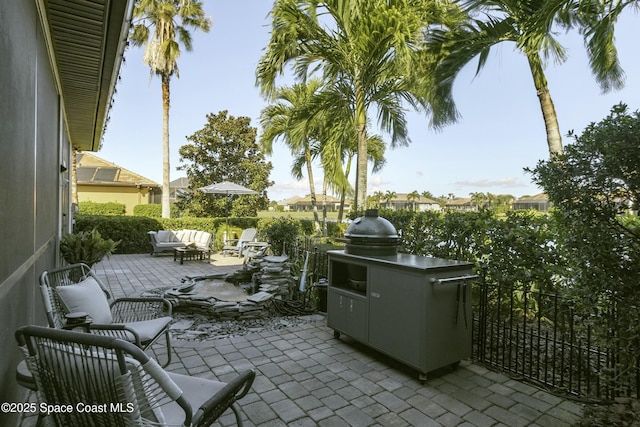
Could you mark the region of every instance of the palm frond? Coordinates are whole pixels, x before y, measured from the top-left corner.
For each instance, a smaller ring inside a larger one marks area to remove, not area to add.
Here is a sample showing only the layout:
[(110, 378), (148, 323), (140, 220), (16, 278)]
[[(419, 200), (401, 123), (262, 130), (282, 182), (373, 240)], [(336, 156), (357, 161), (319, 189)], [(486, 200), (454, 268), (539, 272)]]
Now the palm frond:
[(640, 6), (640, 1), (610, 1), (580, 0), (572, 11), (570, 23), (578, 27), (583, 36), (589, 59), (591, 71), (603, 92), (622, 89), (625, 83), (625, 74), (619, 61), (615, 40), (615, 26), (622, 11), (628, 6)]

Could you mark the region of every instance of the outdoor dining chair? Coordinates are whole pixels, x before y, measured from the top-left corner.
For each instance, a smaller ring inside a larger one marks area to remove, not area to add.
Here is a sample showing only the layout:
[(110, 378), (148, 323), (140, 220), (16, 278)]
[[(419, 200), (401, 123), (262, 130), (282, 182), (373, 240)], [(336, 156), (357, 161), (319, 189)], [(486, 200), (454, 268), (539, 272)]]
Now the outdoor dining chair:
[(36, 326), (23, 326), (16, 331), (15, 336), (37, 385), (38, 408), (51, 408), (50, 413), (40, 413), (43, 424), (68, 427), (103, 426), (209, 426), (231, 407), (238, 425), (242, 427), (242, 419), (235, 402), (248, 393), (255, 377), (254, 370), (244, 371), (227, 383), (201, 378), (167, 372), (139, 348), (129, 342), (111, 337)]
[[(158, 297), (131, 297), (112, 299), (111, 295), (100, 280), (86, 264), (80, 263), (57, 269), (43, 272), (40, 277), (40, 286), (49, 326), (55, 328), (73, 328), (82, 327), (90, 333), (113, 336), (133, 343), (144, 350), (156, 343), (163, 335), (166, 341), (167, 359), (163, 367), (167, 366), (171, 361), (171, 345), (169, 325), (172, 319), (172, 306), (168, 300)], [(77, 316), (88, 315), (87, 320), (83, 323), (72, 322)]]

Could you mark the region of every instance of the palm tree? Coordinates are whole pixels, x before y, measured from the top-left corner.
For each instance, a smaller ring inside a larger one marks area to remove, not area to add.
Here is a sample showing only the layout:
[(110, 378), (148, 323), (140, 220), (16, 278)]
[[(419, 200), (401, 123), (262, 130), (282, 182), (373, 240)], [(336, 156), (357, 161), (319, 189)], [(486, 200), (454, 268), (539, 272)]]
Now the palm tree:
[(424, 190), (421, 195), (426, 198), (431, 199), (435, 199), (435, 198), (431, 192)]
[[(357, 137), (353, 104), (348, 101), (354, 98), (353, 89), (347, 85), (335, 85), (331, 87), (326, 87), (315, 97), (312, 109), (313, 114), (321, 115), (321, 121), (325, 124), (322, 128), (322, 140), (318, 150), (327, 183), (332, 191), (340, 195), (340, 203), (337, 222), (342, 221), (346, 196), (353, 193), (353, 189), (349, 181), (353, 158), (357, 155)], [(367, 140), (368, 160), (372, 165), (372, 172), (376, 173), (382, 169), (386, 163), (385, 154), (386, 146), (381, 136), (377, 135), (368, 135)]]
[(201, 2), (197, 0), (139, 0), (134, 7), (133, 14), (134, 21), (130, 38), (133, 44), (137, 46), (146, 45), (144, 57), (145, 63), (150, 66), (151, 74), (159, 75), (161, 79), (163, 110), (163, 171), (162, 194), (162, 218), (170, 218), (169, 186), (170, 180), (169, 141), (170, 80), (173, 75), (179, 77), (177, 62), (180, 55), (180, 42), (188, 52), (192, 50), (191, 36), (188, 29), (198, 29), (208, 33), (211, 25), (210, 19), (205, 16)]
[(624, 85), (625, 76), (618, 59), (614, 38), (615, 25), (619, 16), (627, 6), (640, 8), (640, 1), (636, 0), (623, 1), (619, 0), (612, 1), (602, 0), (566, 0), (566, 5), (560, 16), (561, 21), (570, 28), (577, 27), (584, 37), (591, 70), (600, 86), (604, 92), (621, 89)]
[(479, 192), (473, 192), (475, 193), (470, 193), (471, 201), (472, 205), (476, 207), (477, 210), (486, 208), (487, 199), (487, 195), (485, 193)]
[(407, 195), (407, 201), (411, 204), (412, 210), (413, 211), (417, 210), (416, 209), (415, 201), (419, 200), (421, 196), (420, 197), (420, 193), (416, 190), (415, 190), (408, 194)]
[(387, 207), (388, 209), (392, 209), (392, 200), (397, 196), (396, 192), (394, 192), (389, 190), (388, 189), (384, 195), (384, 199), (386, 202)]
[[(467, 25), (433, 30), (430, 35), (430, 46), (432, 50), (439, 50), (443, 58), (437, 68), (438, 96), (452, 103), (452, 86), (461, 69), (478, 56), (477, 75), (485, 65), (491, 48), (503, 42), (512, 42), (527, 59), (540, 105), (546, 129), (548, 149), (551, 157), (563, 153), (562, 139), (555, 109), (544, 70), (546, 59), (551, 58), (560, 64), (566, 60), (566, 52), (554, 36), (557, 25), (569, 26), (573, 24), (580, 27), (585, 35), (592, 69), (599, 83), (605, 90), (621, 87), (623, 75), (618, 63), (613, 43), (611, 22), (614, 15), (620, 11), (619, 7), (611, 6), (612, 1), (582, 0), (468, 0), (462, 3), (464, 9), (471, 14), (483, 14), (485, 19), (470, 19)], [(617, 4), (629, 2), (613, 1)]]
[(291, 170), (294, 177), (299, 180), (303, 178), (302, 169), (306, 166), (307, 175), (316, 231), (320, 232), (320, 224), (318, 212), (312, 161), (312, 145), (318, 146), (318, 140), (321, 124), (318, 120), (318, 116), (309, 114), (309, 109), (312, 97), (321, 89), (322, 83), (319, 79), (312, 79), (305, 83), (296, 84), (291, 87), (284, 87), (277, 89), (275, 96), (275, 102), (263, 109), (261, 113), (261, 124), (263, 132), (260, 138), (260, 143), (265, 153), (271, 155), (273, 151), (273, 142), (279, 138), (287, 145), (294, 156), (294, 162)]
[(368, 158), (367, 139), (367, 120), (372, 110), (377, 110), (378, 123), (384, 131), (390, 134), (392, 147), (409, 143), (403, 104), (408, 103), (415, 109), (433, 113), (433, 125), (446, 123), (454, 118), (444, 103), (431, 103), (430, 63), (423, 50), (425, 29), (430, 24), (448, 23), (458, 17), (457, 8), (448, 2), (368, 0), (276, 0), (271, 12), (272, 20), (271, 40), (257, 67), (257, 84), (265, 96), (272, 96), (275, 91), (275, 79), (288, 65), (292, 65), (297, 77), (303, 81), (316, 71), (321, 72), (328, 87), (346, 86), (353, 95), (348, 101), (352, 106), (355, 129), (357, 133), (356, 208), (363, 206), (366, 200)]
[(383, 200), (385, 195), (382, 191), (376, 191), (370, 198), (371, 205), (377, 207), (375, 208), (379, 208), (382, 200)]
[(545, 123), (549, 153), (553, 155), (562, 153), (562, 140), (555, 109), (549, 90), (542, 58), (552, 56), (557, 62), (563, 62), (566, 58), (564, 48), (554, 39), (552, 28), (555, 21), (548, 18), (555, 16), (565, 0), (467, 0), (463, 5), (470, 13), (485, 14), (484, 19), (470, 19), (467, 25), (440, 30), (434, 30), (431, 34), (433, 50), (439, 49), (444, 56), (438, 67), (438, 85), (440, 96), (447, 98), (452, 96), (453, 82), (463, 67), (475, 58), (479, 58), (476, 74), (480, 72), (485, 64), (492, 47), (503, 42), (512, 42), (527, 59)]

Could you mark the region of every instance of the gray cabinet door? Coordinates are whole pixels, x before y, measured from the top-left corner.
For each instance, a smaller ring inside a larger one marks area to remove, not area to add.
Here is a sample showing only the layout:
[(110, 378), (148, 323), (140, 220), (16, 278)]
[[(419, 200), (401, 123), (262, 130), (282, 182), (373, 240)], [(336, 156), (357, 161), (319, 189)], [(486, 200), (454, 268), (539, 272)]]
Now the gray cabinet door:
[(425, 320), (424, 315), (424, 295), (421, 276), (412, 274), (398, 274), (398, 270), (371, 267), (369, 271), (369, 341), (370, 345), (406, 363), (417, 367), (421, 367), (422, 348), (424, 341), (423, 333)]
[(335, 291), (329, 287), (327, 299), (327, 323), (330, 328), (341, 332), (345, 332), (346, 320), (346, 313), (344, 303), (344, 296)]
[(355, 295), (351, 295), (347, 292), (343, 292), (330, 289), (328, 293), (328, 326), (353, 338), (366, 344), (367, 332), (367, 305), (366, 298)]

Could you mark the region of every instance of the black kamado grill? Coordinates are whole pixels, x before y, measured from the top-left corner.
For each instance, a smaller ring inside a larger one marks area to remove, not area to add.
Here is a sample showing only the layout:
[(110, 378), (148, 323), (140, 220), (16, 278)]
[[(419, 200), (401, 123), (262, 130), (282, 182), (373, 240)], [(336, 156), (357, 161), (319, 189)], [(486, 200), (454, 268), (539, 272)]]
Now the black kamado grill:
[(396, 255), (398, 250), (399, 237), (395, 228), (391, 222), (386, 219), (379, 216), (378, 209), (370, 209), (365, 211), (365, 216), (357, 218), (350, 224), (345, 233), (345, 253), (350, 254), (367, 256), (376, 255), (380, 256), (389, 255)]
[(418, 370), (420, 379), (425, 381), (427, 372), (449, 365), (454, 365), (471, 355), (471, 285), (474, 278), (471, 263), (446, 259), (398, 253), (399, 237), (396, 229), (390, 221), (378, 216), (378, 209), (371, 209), (351, 223), (344, 236), (345, 251), (329, 251), (329, 284), (327, 294), (327, 322), (337, 339), (343, 333)]

